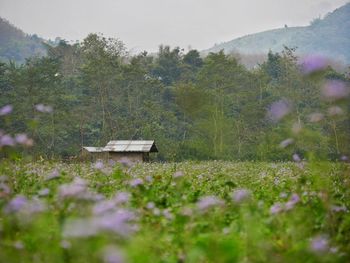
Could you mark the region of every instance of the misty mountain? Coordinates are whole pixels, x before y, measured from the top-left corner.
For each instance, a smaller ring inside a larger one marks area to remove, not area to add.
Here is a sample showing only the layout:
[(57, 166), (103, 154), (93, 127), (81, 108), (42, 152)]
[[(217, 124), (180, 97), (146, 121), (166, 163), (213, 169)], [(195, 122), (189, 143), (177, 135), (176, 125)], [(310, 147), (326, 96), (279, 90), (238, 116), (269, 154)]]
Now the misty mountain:
[(273, 52), (279, 52), (283, 50), (283, 46), (293, 47), (297, 47), (297, 54), (301, 55), (306, 54), (320, 54), (334, 60), (342, 61), (343, 63), (350, 64), (350, 3), (349, 3), (328, 14), (322, 19), (314, 19), (309, 26), (299, 27), (287, 27), (249, 35), (216, 45), (202, 53), (217, 52), (223, 49), (225, 53), (240, 53), (244, 55), (261, 54), (267, 54), (270, 50)]
[(6, 62), (10, 60), (20, 63), (24, 62), (26, 57), (27, 58), (34, 56), (44, 56), (46, 53), (43, 40), (36, 35), (30, 35), (26, 34), (21, 30), (17, 28), (4, 19), (0, 17), (0, 61), (4, 61)]

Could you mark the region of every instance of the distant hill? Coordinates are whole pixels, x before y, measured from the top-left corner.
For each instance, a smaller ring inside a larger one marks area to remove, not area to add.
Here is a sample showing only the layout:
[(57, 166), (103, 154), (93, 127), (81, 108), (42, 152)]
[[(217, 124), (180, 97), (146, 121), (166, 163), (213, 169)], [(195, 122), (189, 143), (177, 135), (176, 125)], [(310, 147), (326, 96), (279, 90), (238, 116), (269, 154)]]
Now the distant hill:
[(301, 27), (287, 27), (279, 29), (271, 30), (238, 38), (215, 46), (207, 50), (202, 53), (217, 52), (223, 49), (225, 53), (240, 53), (244, 55), (267, 54), (270, 50), (273, 52), (278, 52), (282, 50), (284, 46), (293, 47), (297, 47), (297, 52), (299, 55), (308, 54), (321, 54), (333, 60), (337, 60), (349, 65), (350, 63), (350, 3), (345, 5), (328, 14), (322, 19), (314, 19), (309, 26)]
[(0, 61), (7, 61), (11, 60), (15, 61), (19, 63), (23, 63), (26, 58), (34, 56), (42, 56), (46, 54), (46, 50), (43, 43), (43, 39), (42, 39), (35, 35), (28, 35), (19, 29), (14, 26), (4, 19), (0, 17)]

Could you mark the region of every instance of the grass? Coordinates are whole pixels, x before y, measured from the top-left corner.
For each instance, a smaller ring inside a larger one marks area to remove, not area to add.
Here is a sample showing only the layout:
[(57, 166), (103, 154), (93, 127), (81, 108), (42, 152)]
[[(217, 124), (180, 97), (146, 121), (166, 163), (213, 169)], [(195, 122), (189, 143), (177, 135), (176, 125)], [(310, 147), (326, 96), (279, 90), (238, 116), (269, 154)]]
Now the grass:
[(343, 163), (320, 162), (300, 164), (293, 163), (227, 162), (222, 161), (142, 164), (130, 168), (105, 164), (101, 170), (90, 164), (69, 164), (45, 161), (33, 163), (2, 162), (0, 166), (0, 262), (200, 262), (350, 262), (350, 166)]

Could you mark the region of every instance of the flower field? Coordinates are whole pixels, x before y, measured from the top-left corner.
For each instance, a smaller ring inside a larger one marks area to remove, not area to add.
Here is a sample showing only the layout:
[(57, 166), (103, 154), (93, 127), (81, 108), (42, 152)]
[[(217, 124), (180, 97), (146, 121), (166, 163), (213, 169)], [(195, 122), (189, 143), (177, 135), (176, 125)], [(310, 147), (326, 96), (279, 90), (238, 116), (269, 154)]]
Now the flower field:
[(81, 164), (50, 163), (45, 161), (33, 163), (2, 163), (0, 170), (0, 262), (189, 262), (350, 262), (350, 168), (348, 164), (323, 162), (295, 163), (226, 162), (222, 161), (142, 164), (132, 167), (122, 166), (111, 163)]

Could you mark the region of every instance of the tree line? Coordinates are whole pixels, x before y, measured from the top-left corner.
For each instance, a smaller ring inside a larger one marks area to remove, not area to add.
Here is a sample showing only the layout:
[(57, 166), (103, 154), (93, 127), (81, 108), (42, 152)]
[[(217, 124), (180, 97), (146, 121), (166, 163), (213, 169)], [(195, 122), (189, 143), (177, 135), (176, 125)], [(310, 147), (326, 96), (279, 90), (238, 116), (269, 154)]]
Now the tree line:
[[(156, 158), (160, 160), (181, 160), (186, 159), (203, 160), (212, 159), (235, 160), (289, 160), (294, 153), (304, 156), (311, 153), (318, 158), (335, 159), (348, 154), (350, 122), (349, 117), (349, 100), (346, 96), (333, 100), (322, 97), (322, 90), (327, 81), (339, 81), (347, 88), (350, 82), (349, 73), (340, 73), (329, 67), (310, 73), (305, 73), (292, 48), (287, 48), (281, 53), (269, 53), (267, 60), (252, 69), (248, 69), (240, 63), (237, 57), (220, 52), (211, 53), (204, 57), (196, 50), (185, 51), (177, 47), (160, 46), (157, 54), (141, 53), (137, 55), (129, 55), (122, 41), (91, 33), (80, 43), (70, 44), (64, 41), (55, 46), (47, 46), (47, 56), (27, 59), (24, 64), (0, 63), (0, 107), (9, 104), (13, 105), (13, 113), (0, 119), (0, 127), (9, 134), (25, 133), (34, 140), (34, 145), (29, 149), (24, 148), (22, 153), (49, 158), (65, 158), (78, 155), (82, 146), (103, 146), (111, 139), (155, 139), (160, 152)], [(287, 102), (289, 109), (279, 121), (269, 118), (268, 113), (274, 103), (279, 101)]]

